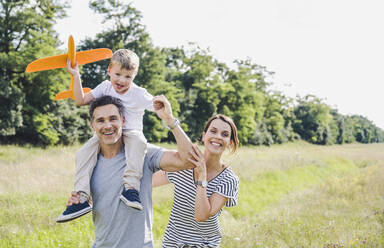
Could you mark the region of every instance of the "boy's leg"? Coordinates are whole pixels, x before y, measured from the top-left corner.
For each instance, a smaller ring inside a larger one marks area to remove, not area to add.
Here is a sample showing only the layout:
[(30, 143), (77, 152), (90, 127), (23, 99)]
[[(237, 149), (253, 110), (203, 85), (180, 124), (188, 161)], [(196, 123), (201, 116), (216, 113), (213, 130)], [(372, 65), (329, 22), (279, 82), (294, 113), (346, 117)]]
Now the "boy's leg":
[(90, 181), (93, 171), (94, 167), (96, 166), (97, 160), (97, 156), (100, 148), (99, 143), (98, 137), (95, 135), (89, 139), (76, 153), (76, 168), (75, 179), (74, 190), (80, 194), (80, 198), (85, 197), (89, 200), (90, 198)]
[(75, 186), (75, 191), (79, 193), (80, 199), (80, 203), (69, 206), (67, 208), (56, 220), (58, 222), (64, 222), (72, 220), (81, 216), (91, 211), (92, 209), (89, 203), (90, 197), (90, 179), (92, 175), (93, 170), (97, 162), (97, 156), (99, 149), (99, 144), (98, 139), (96, 135), (95, 135), (84, 144), (76, 154), (76, 163)]
[(147, 142), (144, 135), (141, 131), (133, 130), (129, 130), (123, 132), (123, 138), (125, 146), (126, 166), (124, 171), (123, 178), (124, 191), (120, 197), (123, 202), (129, 206), (142, 210), (141, 202), (139, 196), (140, 186), (140, 182), (143, 172), (143, 168), (144, 158), (147, 151)]

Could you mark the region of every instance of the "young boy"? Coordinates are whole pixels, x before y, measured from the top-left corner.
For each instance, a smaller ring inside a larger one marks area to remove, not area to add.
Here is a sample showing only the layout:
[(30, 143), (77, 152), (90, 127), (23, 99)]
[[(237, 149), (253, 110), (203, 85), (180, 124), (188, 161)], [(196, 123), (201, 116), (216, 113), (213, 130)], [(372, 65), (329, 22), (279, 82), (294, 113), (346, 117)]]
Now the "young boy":
[[(139, 58), (135, 53), (127, 49), (120, 49), (115, 52), (112, 57), (108, 69), (108, 74), (110, 77), (110, 81), (106, 80), (101, 83), (94, 89), (90, 92), (84, 95), (82, 87), (78, 65), (72, 68), (69, 61), (67, 68), (74, 78), (73, 84), (74, 98), (77, 105), (87, 105), (94, 99), (105, 95), (109, 95), (118, 98), (122, 101), (125, 108), (123, 115), (125, 119), (125, 123), (123, 129), (123, 140), (125, 145), (126, 165), (122, 180), (124, 188), (120, 198), (125, 204), (139, 210), (143, 210), (139, 196), (140, 186), (140, 180), (142, 176), (142, 167), (147, 148), (147, 142), (142, 132), (143, 126), (142, 122), (145, 110), (154, 111), (153, 102), (153, 96), (148, 93), (145, 89), (140, 87), (133, 83), (139, 67)], [(69, 221), (90, 212), (92, 209), (89, 203), (90, 199), (90, 180), (96, 163), (99, 150), (99, 144), (97, 136), (95, 135), (84, 144), (76, 154), (76, 164), (75, 191), (79, 193), (80, 197), (80, 203), (70, 206), (57, 218), (57, 222), (62, 222)], [(107, 141), (109, 137), (113, 137), (115, 131), (112, 125), (103, 131), (103, 135)]]

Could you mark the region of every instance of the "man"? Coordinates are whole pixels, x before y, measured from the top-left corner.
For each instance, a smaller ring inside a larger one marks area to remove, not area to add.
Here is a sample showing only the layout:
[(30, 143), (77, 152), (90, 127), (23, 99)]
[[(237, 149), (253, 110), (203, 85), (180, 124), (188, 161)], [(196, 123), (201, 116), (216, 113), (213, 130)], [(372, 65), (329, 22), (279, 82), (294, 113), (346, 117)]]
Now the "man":
[[(91, 126), (99, 138), (100, 150), (97, 163), (91, 179), (91, 191), (93, 202), (93, 219), (95, 227), (95, 239), (93, 247), (121, 247), (142, 248), (153, 247), (152, 228), (153, 215), (152, 204), (152, 174), (158, 170), (175, 171), (194, 167), (188, 161), (192, 147), (192, 143), (181, 128), (178, 120), (173, 117), (170, 104), (164, 96), (154, 96), (154, 103), (155, 111), (172, 132), (177, 142), (178, 151), (169, 151), (149, 144), (144, 163), (140, 197), (144, 209), (140, 211), (128, 207), (120, 201), (118, 197), (122, 190), (121, 178), (125, 167), (125, 156), (122, 138), (122, 128), (125, 121), (122, 115), (123, 107), (118, 99), (108, 96), (104, 96), (94, 100), (90, 106)], [(80, 203), (79, 195), (74, 191), (66, 206)]]

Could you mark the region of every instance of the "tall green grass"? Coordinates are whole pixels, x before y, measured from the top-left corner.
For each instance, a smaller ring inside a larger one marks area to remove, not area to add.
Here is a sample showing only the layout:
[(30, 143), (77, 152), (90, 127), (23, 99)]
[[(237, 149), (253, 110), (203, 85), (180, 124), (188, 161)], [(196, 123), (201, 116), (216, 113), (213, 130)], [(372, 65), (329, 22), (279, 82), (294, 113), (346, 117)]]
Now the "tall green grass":
[[(304, 143), (295, 143), (268, 147), (242, 147), (236, 156), (225, 156), (225, 162), (231, 166), (241, 178), (238, 207), (225, 208), (220, 219), (223, 237), (221, 247), (384, 247), (384, 156), (383, 152), (384, 144), (362, 145), (358, 144), (338, 146), (316, 146)], [(8, 146), (0, 146), (0, 243), (0, 247), (91, 247), (93, 240), (93, 225), (90, 214), (66, 224), (56, 224), (55, 219), (63, 210), (72, 187), (74, 174), (74, 154), (78, 147), (63, 147), (43, 149)], [(154, 189), (153, 195), (154, 207), (154, 231), (155, 246), (160, 247), (161, 239), (168, 221), (172, 200), (172, 185)]]

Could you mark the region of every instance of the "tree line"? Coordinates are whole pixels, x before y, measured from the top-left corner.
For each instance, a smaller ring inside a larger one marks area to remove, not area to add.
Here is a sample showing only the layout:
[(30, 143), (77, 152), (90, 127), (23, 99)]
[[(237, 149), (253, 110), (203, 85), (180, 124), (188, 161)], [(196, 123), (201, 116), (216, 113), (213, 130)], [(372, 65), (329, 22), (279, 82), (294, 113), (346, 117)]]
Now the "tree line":
[[(141, 22), (142, 14), (130, 4), (126, 4), (116, 0), (92, 0), (88, 3), (92, 10), (104, 17), (104, 21), (110, 24), (109, 28), (92, 37), (88, 37), (78, 46), (78, 50), (84, 50), (105, 47), (114, 51), (121, 48), (127, 48), (136, 52), (140, 58), (140, 67), (135, 82), (140, 86), (144, 87), (153, 95), (165, 94), (171, 103), (175, 114), (181, 121), (183, 128), (194, 141), (200, 138), (205, 121), (215, 113), (222, 113), (232, 117), (237, 125), (241, 144), (246, 145), (269, 145), (301, 139), (316, 144), (328, 145), (358, 142), (365, 143), (384, 142), (384, 132), (368, 119), (359, 115), (343, 115), (316, 96), (310, 95), (293, 99), (280, 92), (271, 89), (273, 72), (249, 59), (235, 61), (232, 68), (214, 58), (207, 49), (201, 49), (196, 43), (186, 47), (164, 48), (154, 46), (150, 36)], [(36, 1), (22, 0), (0, 0), (0, 88), (0, 143), (26, 143), (42, 146), (80, 142), (84, 142), (91, 134), (87, 107), (77, 107), (72, 100), (58, 101), (52, 100), (56, 93), (67, 88), (70, 79), (65, 69), (61, 69), (34, 73), (25, 73), (26, 64), (36, 59), (66, 52), (59, 50), (60, 44), (54, 25), (57, 20), (66, 16), (67, 3), (53, 0)], [(93, 88), (108, 77), (107, 72), (108, 61), (95, 62), (81, 67), (83, 86)], [(174, 141), (154, 113), (146, 113), (144, 119), (144, 132), (149, 142)]]

